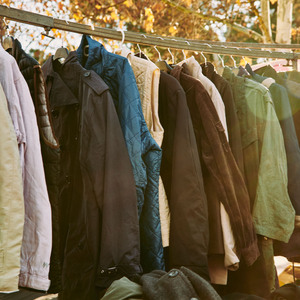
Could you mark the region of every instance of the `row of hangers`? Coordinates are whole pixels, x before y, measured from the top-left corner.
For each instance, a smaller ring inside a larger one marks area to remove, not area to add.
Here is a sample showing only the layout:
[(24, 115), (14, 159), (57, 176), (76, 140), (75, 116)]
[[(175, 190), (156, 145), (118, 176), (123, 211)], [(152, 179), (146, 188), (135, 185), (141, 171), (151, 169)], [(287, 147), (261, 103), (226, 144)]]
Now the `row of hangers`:
[[(167, 61), (162, 59), (161, 54), (157, 48), (157, 46), (153, 46), (158, 55), (158, 59), (155, 63), (159, 68), (160, 70), (165, 71), (169, 71), (172, 69), (172, 65), (175, 65), (175, 57), (169, 47), (167, 49), (172, 59), (172, 64), (170, 65)], [(69, 54), (69, 50), (63, 46), (63, 39), (62, 42), (62, 46), (57, 49), (53, 57), (53, 60), (59, 60), (62, 64)], [(2, 43), (4, 49), (6, 50), (12, 47), (13, 43), (13, 39), (9, 34), (9, 26), (4, 17), (3, 21), (4, 21), (6, 33)], [(113, 54), (114, 53), (121, 51), (123, 47), (125, 40), (125, 32), (121, 29), (117, 29), (117, 31), (120, 31), (122, 35), (122, 39), (119, 48), (113, 50)], [(237, 73), (241, 69), (237, 65), (236, 61), (233, 57), (233, 55), (229, 55), (233, 62), (233, 71)], [(139, 44), (137, 42), (137, 46), (139, 50), (139, 55), (140, 57), (144, 56), (146, 59), (150, 60), (145, 53), (143, 53), (141, 49)], [(225, 63), (223, 59), (220, 54), (216, 54), (220, 60), (222, 68), (225, 68)], [(89, 47), (87, 44), (84, 48), (84, 54), (87, 58), (89, 51)], [(207, 64), (207, 59), (202, 50), (200, 53), (204, 60), (205, 67)], [(49, 32), (41, 34), (45, 36), (54, 39), (54, 37), (49, 35)], [(182, 52), (184, 60), (188, 59), (183, 49), (182, 48)], [(259, 65), (266, 65), (271, 63), (266, 60), (265, 58), (265, 62)], [(243, 55), (242, 58), (246, 66), (247, 62)], [(247, 71), (244, 68), (245, 75), (249, 75)], [(189, 45), (191, 44), (187, 41), (184, 41)], [(207, 44), (205, 44), (210, 47), (212, 45)], [(141, 35), (147, 38), (144, 34)], [(164, 40), (161, 36), (160, 39)], [(199, 54), (196, 51), (195, 54)]]

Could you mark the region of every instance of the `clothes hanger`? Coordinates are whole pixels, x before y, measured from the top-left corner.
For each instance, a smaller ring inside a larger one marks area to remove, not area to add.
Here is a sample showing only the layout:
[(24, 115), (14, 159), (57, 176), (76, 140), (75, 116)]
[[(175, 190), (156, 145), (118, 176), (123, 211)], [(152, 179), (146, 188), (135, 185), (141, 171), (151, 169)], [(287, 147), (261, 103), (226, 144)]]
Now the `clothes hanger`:
[[(150, 61), (149, 57), (143, 52), (142, 51), (140, 47), (139, 43), (137, 43), (137, 48), (138, 46), (139, 53), (135, 54), (135, 56), (146, 59), (149, 61)], [(145, 36), (143, 37), (147, 38), (143, 33), (142, 36)]]
[(168, 48), (168, 52), (169, 52), (172, 58), (172, 65), (176, 64), (175, 63), (175, 58), (170, 49), (171, 48)]
[(165, 60), (162, 60), (161, 55), (156, 46), (155, 44), (154, 48), (157, 52), (159, 56), (159, 58), (157, 62), (155, 63), (158, 68), (162, 71), (168, 72), (172, 70), (172, 69), (169, 65)]
[(61, 47), (57, 49), (54, 55), (53, 59), (54, 61), (58, 60), (60, 63), (64, 63), (64, 62), (67, 57), (69, 53), (68, 49), (64, 47), (63, 46), (63, 37), (62, 39), (62, 43)]
[(121, 43), (119, 47), (119, 48), (113, 50), (114, 55), (117, 51), (121, 51), (125, 40), (125, 33), (123, 29), (117, 29), (117, 31), (120, 31), (122, 35), (122, 38)]
[[(184, 61), (188, 60), (187, 59), (186, 55), (184, 51), (184, 49), (182, 49), (183, 57), (184, 57)], [(187, 43), (189, 45), (191, 44), (187, 41), (184, 42)]]
[(232, 60), (234, 64), (233, 69), (232, 67), (232, 72), (236, 75), (238, 75), (239, 71), (239, 67), (238, 69), (235, 59), (234, 60), (233, 55), (230, 55), (230, 57)]
[(239, 65), (241, 66), (239, 66), (239, 70), (237, 75), (240, 76), (242, 76), (251, 77), (251, 76), (247, 69), (246, 70), (246, 65), (248, 64), (244, 56), (242, 56), (242, 58), (244, 62), (244, 66)]
[(6, 19), (4, 16), (3, 20), (5, 25), (6, 33), (6, 35), (4, 39), (2, 44), (4, 49), (5, 50), (12, 49), (13, 47), (13, 40), (11, 36), (9, 34), (9, 27), (7, 21), (6, 23)]
[(201, 52), (200, 53), (204, 59), (204, 66), (207, 67), (207, 59), (205, 55), (203, 53), (203, 51)]

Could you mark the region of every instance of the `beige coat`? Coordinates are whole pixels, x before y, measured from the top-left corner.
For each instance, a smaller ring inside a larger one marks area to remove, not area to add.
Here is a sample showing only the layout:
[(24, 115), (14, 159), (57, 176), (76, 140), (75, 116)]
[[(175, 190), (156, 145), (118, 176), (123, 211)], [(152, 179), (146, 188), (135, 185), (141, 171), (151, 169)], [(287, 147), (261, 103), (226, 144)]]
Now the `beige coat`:
[(6, 97), (0, 83), (0, 172), (0, 292), (10, 292), (18, 290), (18, 286), (20, 267), (20, 254), (23, 234), (24, 214), (24, 207), (23, 190), (22, 175), (16, 136), (10, 115), (8, 110)]
[[(123, 47), (121, 54), (129, 60), (135, 76), (138, 89), (139, 90), (144, 117), (149, 130), (152, 136), (160, 147), (162, 143), (164, 131), (162, 126), (160, 123), (158, 113), (158, 96), (159, 88), (160, 70), (155, 64), (148, 60), (137, 57), (127, 48)], [(159, 181), (159, 205), (161, 226), (163, 247), (169, 246), (170, 219), (170, 215), (168, 203), (166, 195), (162, 181), (160, 176)]]

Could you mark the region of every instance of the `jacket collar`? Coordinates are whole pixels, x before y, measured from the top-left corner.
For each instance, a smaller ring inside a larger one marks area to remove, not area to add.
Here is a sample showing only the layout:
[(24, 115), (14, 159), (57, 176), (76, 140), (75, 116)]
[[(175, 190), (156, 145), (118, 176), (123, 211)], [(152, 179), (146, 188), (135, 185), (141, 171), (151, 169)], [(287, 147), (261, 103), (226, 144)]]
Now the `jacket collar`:
[(183, 70), (183, 67), (178, 65), (177, 65), (171, 70), (170, 74), (174, 77), (180, 82), (180, 77)]
[(211, 77), (212, 79), (215, 74), (216, 74), (214, 65), (212, 63), (209, 62), (203, 63), (202, 62), (201, 66), (205, 72), (205, 76), (206, 76), (210, 79)]
[[(64, 81), (62, 77), (59, 73), (54, 70), (53, 61), (53, 55), (45, 63), (42, 68), (46, 80), (48, 96), (50, 96), (51, 105), (56, 107), (74, 104), (79, 103), (78, 96), (76, 96), (72, 90)], [(62, 65), (62, 73), (65, 74), (65, 72), (74, 74), (73, 80), (74, 84), (79, 84), (81, 78), (90, 88), (92, 88), (95, 93), (99, 95), (108, 89), (108, 86), (104, 82), (95, 72), (87, 70), (81, 66), (78, 60), (76, 51), (71, 51), (65, 61)]]
[[(79, 48), (76, 50), (78, 59), (80, 64), (85, 68), (90, 70), (95, 63), (96, 62), (104, 61), (105, 57), (102, 57), (106, 55), (108, 51), (106, 51), (103, 45), (97, 41), (92, 39), (91, 37), (87, 35), (83, 35), (81, 41)], [(88, 45), (89, 46), (88, 51), (88, 56), (89, 57), (85, 58), (84, 53), (84, 47)]]
[[(51, 56), (45, 63), (42, 68), (46, 82), (47, 86), (47, 91), (49, 99), (50, 99), (51, 107), (59, 107), (79, 103), (78, 99), (67, 85), (63, 80), (59, 74), (59, 73), (54, 70), (54, 65), (53, 56)], [(70, 52), (64, 63), (62, 65), (62, 69), (72, 60), (77, 57), (75, 51)], [(76, 80), (76, 74), (73, 79)]]
[(245, 68), (254, 80), (255, 80), (260, 83), (261, 83), (269, 77), (262, 76), (258, 74), (257, 74), (252, 70), (251, 66), (247, 63), (245, 67)]

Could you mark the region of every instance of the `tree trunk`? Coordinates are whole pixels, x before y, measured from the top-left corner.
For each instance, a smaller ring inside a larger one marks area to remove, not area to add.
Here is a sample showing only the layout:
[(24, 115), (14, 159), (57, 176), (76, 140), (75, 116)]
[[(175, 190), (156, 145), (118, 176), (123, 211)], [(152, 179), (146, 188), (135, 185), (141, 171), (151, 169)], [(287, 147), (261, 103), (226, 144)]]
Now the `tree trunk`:
[[(271, 24), (270, 19), (270, 9), (269, 0), (261, 0), (261, 10), (262, 18), (267, 30), (268, 34), (268, 36), (272, 38)], [(268, 42), (268, 38), (264, 35), (263, 37), (264, 43), (266, 43)]]
[(276, 43), (283, 43), (287, 44), (291, 43), (291, 34), (292, 22), (292, 18), (293, 0), (278, 0), (277, 13), (277, 20), (276, 39)]

